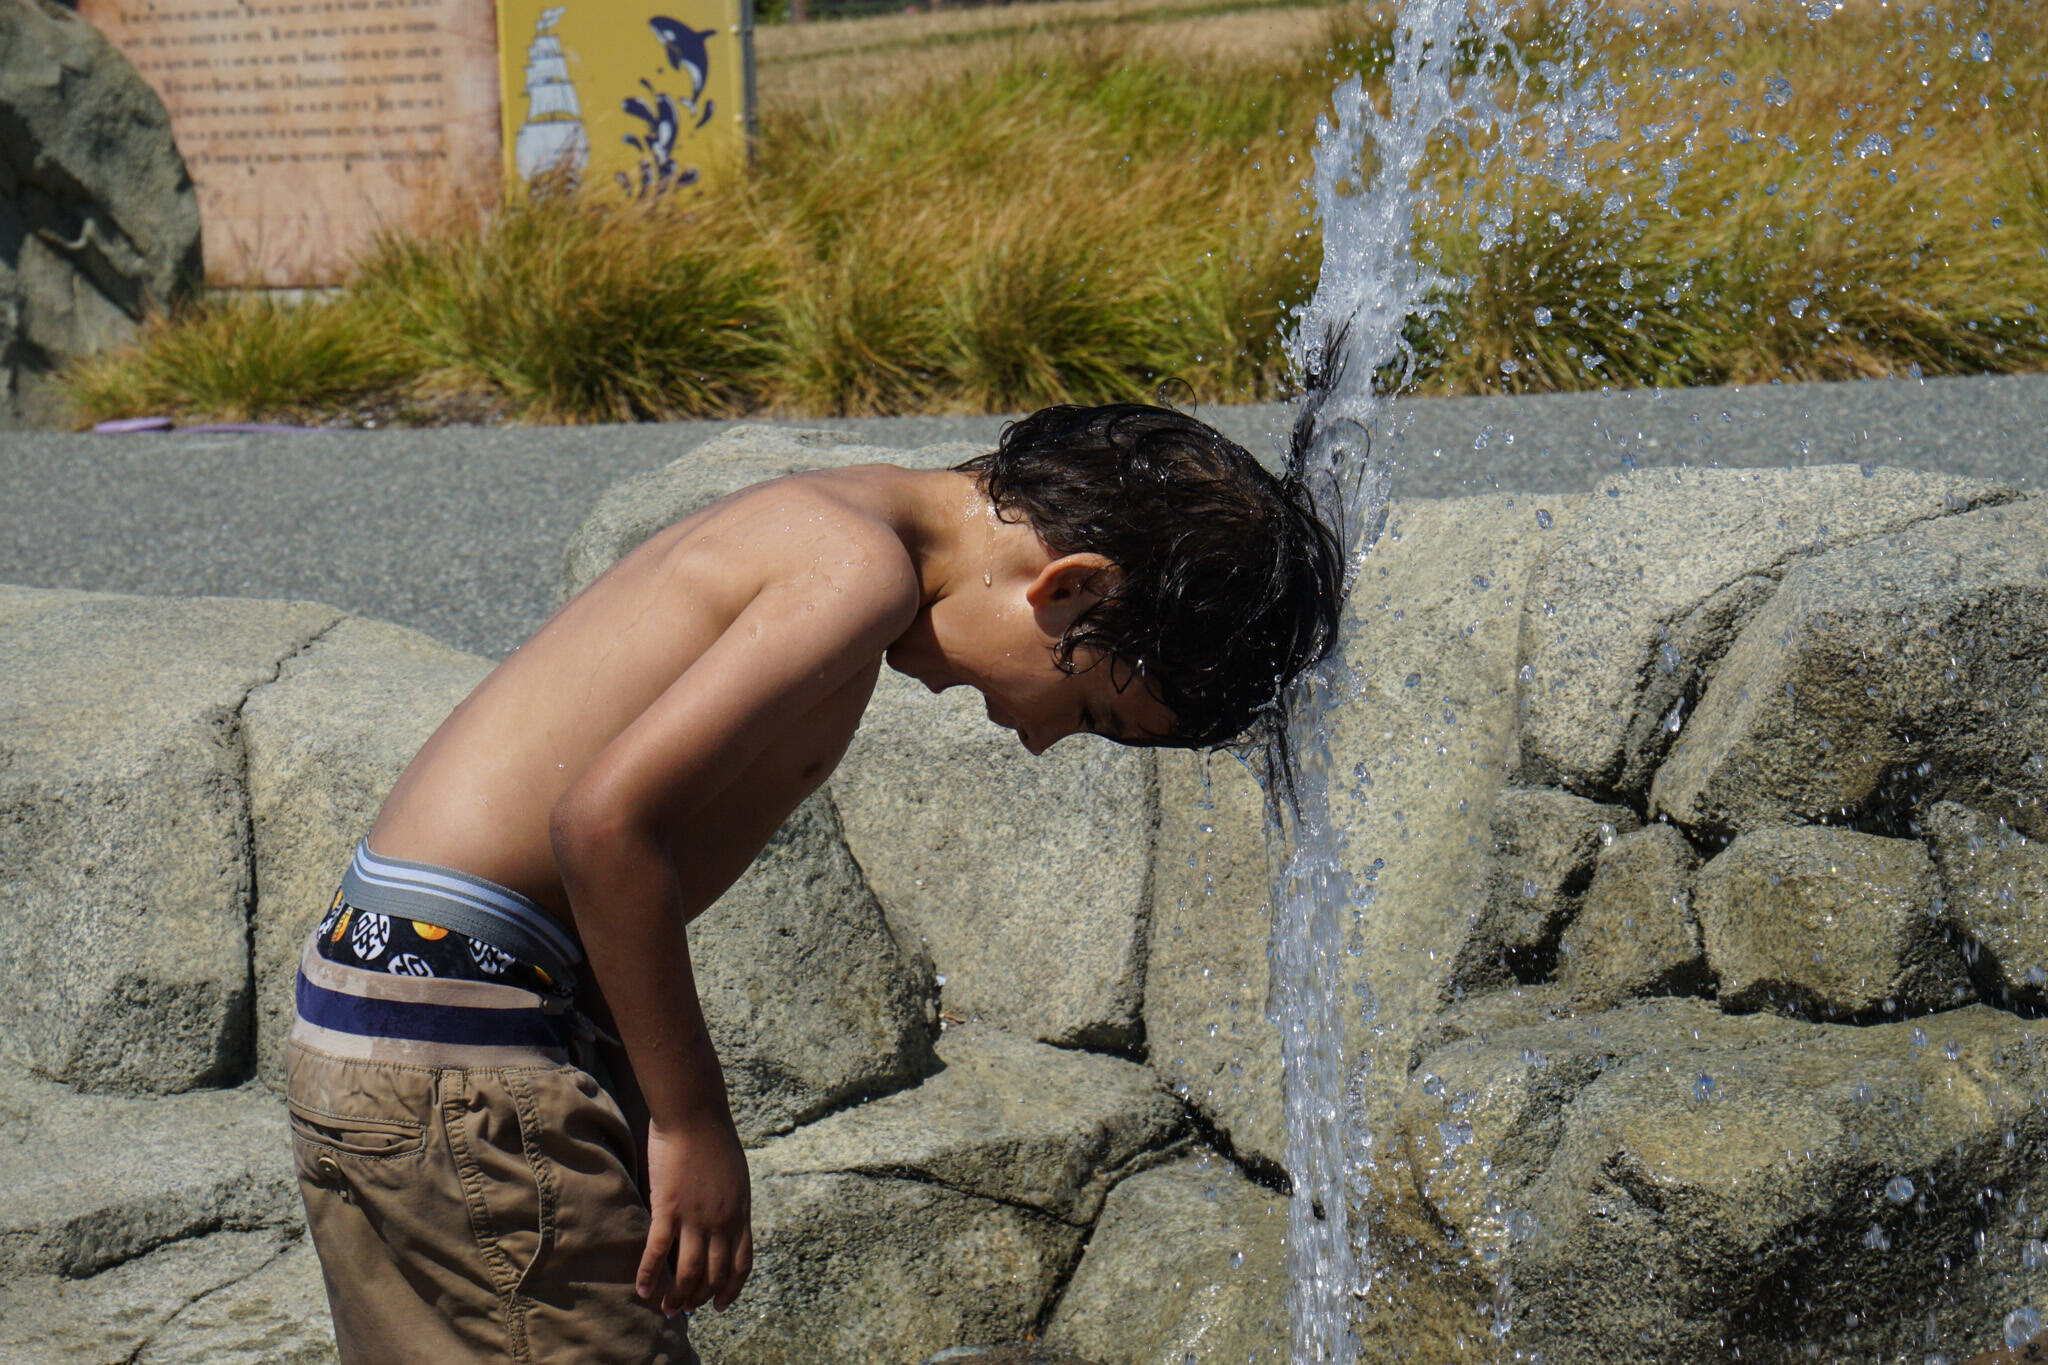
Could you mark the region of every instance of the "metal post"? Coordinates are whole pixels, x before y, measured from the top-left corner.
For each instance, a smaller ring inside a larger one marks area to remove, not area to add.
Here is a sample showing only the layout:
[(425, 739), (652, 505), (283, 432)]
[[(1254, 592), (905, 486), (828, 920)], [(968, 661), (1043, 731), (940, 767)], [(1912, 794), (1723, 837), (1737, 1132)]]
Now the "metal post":
[(754, 0), (739, 0), (739, 23), (738, 34), (742, 57), (744, 90), (744, 127), (748, 165), (755, 162), (759, 137), (754, 39), (755, 15)]

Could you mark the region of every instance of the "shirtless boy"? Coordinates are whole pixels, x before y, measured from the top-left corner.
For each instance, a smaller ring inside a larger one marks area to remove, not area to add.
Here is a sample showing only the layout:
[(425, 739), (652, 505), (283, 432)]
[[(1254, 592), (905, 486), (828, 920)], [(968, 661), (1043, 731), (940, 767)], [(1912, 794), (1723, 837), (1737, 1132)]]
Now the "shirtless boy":
[[(748, 1172), (694, 987), (685, 927), (740, 875), (782, 821), (840, 761), (884, 662), (933, 689), (969, 685), (1032, 754), (1084, 730), (1127, 744), (1215, 746), (1241, 735), (1334, 637), (1340, 577), (1336, 544), (1296, 480), (1277, 479), (1207, 426), (1166, 408), (1051, 408), (1007, 428), (998, 451), (950, 471), (876, 465), (793, 476), (737, 492), (655, 535), (562, 609), (455, 709), (398, 780), (303, 957), (288, 1065), (296, 1163), (345, 1361), (688, 1362), (682, 1310), (732, 1303), (752, 1267)], [(624, 1056), (596, 1047), (614, 1029)]]

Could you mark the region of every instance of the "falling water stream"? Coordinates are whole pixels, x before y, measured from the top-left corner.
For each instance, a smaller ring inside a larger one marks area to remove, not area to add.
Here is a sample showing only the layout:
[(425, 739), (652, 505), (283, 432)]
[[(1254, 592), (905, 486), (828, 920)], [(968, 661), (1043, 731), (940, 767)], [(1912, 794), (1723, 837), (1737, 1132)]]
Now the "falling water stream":
[[(1483, 247), (1509, 228), (1513, 185), (1518, 177), (1541, 176), (1583, 191), (1585, 151), (1612, 136), (1608, 87), (1582, 60), (1587, 19), (1584, 0), (1552, 11), (1568, 38), (1565, 54), (1531, 69), (1507, 33), (1508, 7), (1489, 0), (1406, 0), (1398, 10), (1381, 109), (1355, 74), (1335, 91), (1333, 112), (1320, 121), (1311, 183), (1324, 240), (1319, 284), (1288, 343), (1306, 392), (1296, 426), (1307, 474), (1324, 507), (1338, 509), (1350, 584), (1381, 526), (1391, 485), (1391, 465), (1374, 451), (1371, 433), (1385, 421), (1384, 395), (1412, 377), (1418, 358), (1406, 332), (1457, 282), (1441, 275), (1417, 248), (1419, 216), (1451, 211), (1476, 222)], [(1287, 1234), (1293, 1365), (1353, 1365), (1358, 1351), (1350, 1327), (1354, 1303), (1368, 1291), (1375, 1267), (1359, 1209), (1369, 1177), (1371, 1137), (1357, 1096), (1367, 1059), (1360, 1048), (1347, 1070), (1345, 1028), (1371, 1020), (1373, 1003), (1362, 972), (1343, 965), (1362, 953), (1361, 922), (1371, 903), (1370, 882), (1352, 876), (1333, 776), (1337, 713), (1358, 691), (1340, 650), (1296, 682), (1285, 703), (1285, 728), (1296, 766), (1295, 799), (1284, 830), (1288, 852), (1277, 881), (1271, 953), (1273, 1015), (1281, 1030), (1285, 1086), (1285, 1163), (1294, 1183)], [(1445, 205), (1427, 171), (1452, 141), (1474, 153), (1487, 178), (1487, 196)]]

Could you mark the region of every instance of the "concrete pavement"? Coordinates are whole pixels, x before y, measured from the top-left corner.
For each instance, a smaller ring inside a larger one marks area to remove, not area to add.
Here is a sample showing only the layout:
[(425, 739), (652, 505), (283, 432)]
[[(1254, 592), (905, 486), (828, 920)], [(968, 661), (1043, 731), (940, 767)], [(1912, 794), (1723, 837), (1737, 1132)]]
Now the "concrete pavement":
[[(127, 592), (308, 598), (419, 628), (462, 648), (499, 658), (526, 636), (551, 609), (564, 543), (604, 488), (616, 480), (677, 458), (730, 424), (692, 422), (641, 426), (105, 436), (0, 432), (0, 581)], [(1417, 399), (1397, 404), (1378, 447), (1394, 460), (1397, 497), (1442, 497), (1494, 487), (1540, 492), (1580, 489), (1627, 465), (1779, 466), (1853, 462), (1935, 469), (2035, 488), (2048, 486), (2048, 375), (1501, 398)], [(785, 423), (852, 430), (878, 445), (905, 449), (946, 440), (993, 441), (1004, 418), (900, 418)], [(1200, 410), (1199, 414), (1260, 453), (1275, 448), (1287, 425), (1284, 405)]]

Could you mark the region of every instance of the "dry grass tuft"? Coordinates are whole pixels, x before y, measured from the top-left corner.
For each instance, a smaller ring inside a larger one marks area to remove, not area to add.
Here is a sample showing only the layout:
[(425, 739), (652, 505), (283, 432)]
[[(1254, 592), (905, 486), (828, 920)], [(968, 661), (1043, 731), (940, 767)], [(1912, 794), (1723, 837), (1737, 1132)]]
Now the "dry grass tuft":
[[(1202, 402), (1268, 399), (1286, 390), (1280, 332), (1313, 283), (1320, 245), (1300, 194), (1315, 122), (1338, 75), (1384, 64), (1389, 20), (1383, 8), (1330, 6), (1304, 35), (1302, 7), (1275, 8), (1286, 46), (1244, 40), (1257, 8), (1072, 2), (1023, 23), (1024, 9), (921, 28), (901, 17), (811, 38), (764, 78), (796, 85), (861, 47), (895, 73), (827, 96), (767, 99), (760, 164), (748, 183), (715, 199), (646, 209), (542, 199), (376, 248), (337, 300), (304, 309), (218, 298), (150, 326), (136, 346), (74, 369), (70, 391), (82, 414), (312, 418), (395, 393), (473, 399), (530, 421), (626, 420), (770, 410), (814, 414), (1010, 410), (1055, 401), (1148, 396), (1165, 377), (1187, 379)], [(1424, 391), (1466, 393), (2041, 369), (2048, 354), (2035, 300), (2048, 296), (2048, 23), (2030, 7), (1997, 6), (1993, 61), (1972, 50), (1989, 16), (1951, 0), (1929, 11), (1856, 5), (1815, 23), (1800, 6), (1677, 7), (1659, 17), (1602, 10), (1604, 65), (1618, 78), (1619, 139), (1600, 145), (1584, 192), (1523, 185), (1505, 238), (1484, 248), (1467, 214), (1446, 211), (1421, 224), (1420, 242), (1460, 284), (1412, 328)], [(1476, 163), (1453, 146), (1434, 179), (1451, 207), (1467, 202)], [(1559, 50), (1557, 10), (1536, 5), (1519, 20), (1526, 54)], [(1237, 35), (1202, 43), (1204, 23)]]

